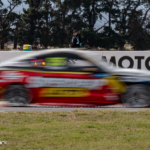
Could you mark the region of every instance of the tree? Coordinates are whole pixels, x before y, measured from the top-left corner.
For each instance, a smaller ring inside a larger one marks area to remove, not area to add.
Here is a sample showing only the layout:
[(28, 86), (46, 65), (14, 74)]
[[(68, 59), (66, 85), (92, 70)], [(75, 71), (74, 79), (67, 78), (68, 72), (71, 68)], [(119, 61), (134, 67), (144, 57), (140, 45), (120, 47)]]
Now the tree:
[(11, 37), (10, 35), (12, 42), (13, 40), (14, 44), (13, 48), (16, 49), (17, 49), (17, 45), (19, 44), (23, 45), (23, 43), (21, 43), (21, 42), (24, 37), (25, 36), (21, 34), (23, 30), (24, 27), (20, 14), (15, 14), (15, 18), (13, 23), (12, 24), (11, 33)]
[(81, 29), (82, 21), (80, 17), (81, 11), (81, 1), (79, 0), (78, 1), (74, 0), (63, 0), (65, 1), (59, 0), (53, 0), (53, 2), (56, 8), (55, 11), (55, 19), (53, 25), (53, 29), (52, 33), (53, 37), (53, 44), (55, 45), (59, 45), (60, 47), (65, 46), (69, 44), (70, 38), (72, 35), (73, 28), (74, 29), (78, 30)]
[(43, 4), (40, 10), (39, 11), (40, 16), (39, 21), (38, 19), (39, 25), (37, 27), (37, 38), (39, 38), (40, 42), (40, 44), (46, 48), (51, 44), (51, 34), (52, 24), (54, 17), (54, 12), (52, 4), (53, 3), (49, 0), (44, 0), (43, 3)]
[(33, 45), (34, 42), (36, 38), (36, 34), (35, 32), (37, 24), (38, 26), (38, 21), (40, 16), (39, 14), (39, 10), (42, 6), (43, 0), (25, 0), (25, 3), (29, 5), (29, 7), (26, 11), (26, 9), (23, 9), (23, 11), (22, 18), (25, 26), (28, 27), (28, 32), (24, 33), (27, 35), (27, 40), (29, 44)]
[(105, 27), (103, 31), (103, 37), (104, 35), (103, 39), (105, 39), (104, 42), (106, 44), (103, 44), (107, 47), (105, 47), (108, 51), (109, 49), (110, 48), (114, 48), (116, 45), (117, 35), (115, 32), (115, 31), (112, 27), (113, 24), (114, 26), (115, 20), (116, 20), (118, 16), (116, 14), (120, 13), (119, 12), (119, 4), (120, 4), (118, 0), (103, 0), (102, 3), (102, 10), (107, 16), (108, 14), (108, 23)]
[(91, 47), (95, 46), (97, 39), (95, 42), (94, 38), (95, 40), (97, 36), (96, 34), (98, 33), (99, 29), (97, 30), (95, 29), (95, 25), (97, 21), (97, 20), (101, 20), (102, 18), (102, 13), (101, 15), (102, 10), (101, 8), (102, 2), (98, 0), (82, 0), (81, 7), (81, 11), (82, 9), (81, 15), (82, 25), (83, 25), (81, 29), (82, 29), (81, 34), (83, 37), (83, 41), (84, 43), (89, 45)]
[(1, 11), (0, 19), (0, 39), (1, 49), (4, 49), (4, 44), (11, 39), (8, 38), (10, 38), (10, 34), (13, 22), (14, 21), (16, 17), (16, 13), (13, 12), (13, 11), (15, 8), (16, 7), (21, 4), (21, 0), (7, 0), (9, 4), (8, 7), (5, 7), (2, 2), (1, 0), (0, 3), (0, 13)]
[[(91, 47), (101, 47), (109, 50), (110, 48), (123, 49), (126, 42), (131, 43), (134, 49), (144, 49), (149, 48), (150, 25), (150, 21), (148, 17), (150, 9), (150, 0), (77, 0), (79, 1), (73, 0), (23, 0), (30, 7), (27, 9), (23, 9), (23, 11), (20, 15), (14, 12), (14, 8), (21, 4), (21, 0), (6, 0), (9, 2), (9, 6), (5, 7), (2, 2), (2, 0), (0, 0), (0, 39), (1, 49), (4, 49), (4, 45), (7, 41), (12, 40), (14, 41), (14, 48), (17, 48), (17, 44), (22, 45), (26, 43), (36, 46), (39, 44), (45, 48), (49, 46), (65, 47), (68, 46), (70, 40), (72, 35), (72, 31), (75, 29), (79, 31), (83, 39), (83, 43), (88, 45)], [(95, 26), (99, 21), (100, 23), (98, 28), (95, 28)]]
[(150, 10), (149, 6), (145, 6), (145, 11), (142, 10), (144, 9), (133, 10), (131, 11), (131, 15), (130, 15), (128, 23), (129, 29), (129, 41), (132, 45), (135, 51), (136, 50), (143, 50), (150, 49), (150, 21), (147, 17), (147, 15)]

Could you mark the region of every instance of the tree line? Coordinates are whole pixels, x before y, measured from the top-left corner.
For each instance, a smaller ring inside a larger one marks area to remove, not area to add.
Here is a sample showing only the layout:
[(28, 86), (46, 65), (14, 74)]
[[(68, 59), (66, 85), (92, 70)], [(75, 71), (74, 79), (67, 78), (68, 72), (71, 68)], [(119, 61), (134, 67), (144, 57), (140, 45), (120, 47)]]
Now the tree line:
[[(73, 29), (78, 30), (82, 38), (83, 46), (94, 47), (101, 47), (108, 50), (112, 48), (123, 50), (126, 42), (132, 45), (134, 50), (145, 50), (150, 49), (150, 0), (7, 0), (9, 6), (5, 6), (1, 0), (0, 1), (0, 41), (1, 49), (4, 49), (4, 44), (9, 41), (13, 41), (14, 48), (17, 48), (17, 45), (30, 44), (35, 47), (39, 44), (45, 48), (48, 48), (48, 46), (59, 47), (67, 47), (70, 41), (72, 34)], [(23, 8), (22, 12), (14, 12), (15, 8), (21, 5), (23, 3), (29, 5), (27, 9)]]

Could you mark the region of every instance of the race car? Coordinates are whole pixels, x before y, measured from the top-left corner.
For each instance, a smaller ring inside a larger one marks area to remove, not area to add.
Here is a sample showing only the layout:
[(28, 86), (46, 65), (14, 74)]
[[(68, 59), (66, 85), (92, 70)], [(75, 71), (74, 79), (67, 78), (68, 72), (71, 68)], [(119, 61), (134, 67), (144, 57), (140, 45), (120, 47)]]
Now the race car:
[(145, 71), (127, 69), (115, 68), (109, 65), (105, 62), (89, 55), (89, 53), (83, 51), (67, 49), (53, 49), (48, 50), (44, 50), (32, 53), (4, 62), (0, 64), (0, 95), (1, 99), (9, 102), (13, 106), (17, 105), (37, 104), (53, 106), (82, 106), (86, 107), (91, 106), (99, 106), (122, 103), (128, 105), (132, 107), (142, 107), (146, 106), (150, 104), (150, 93), (149, 89), (150, 73)]

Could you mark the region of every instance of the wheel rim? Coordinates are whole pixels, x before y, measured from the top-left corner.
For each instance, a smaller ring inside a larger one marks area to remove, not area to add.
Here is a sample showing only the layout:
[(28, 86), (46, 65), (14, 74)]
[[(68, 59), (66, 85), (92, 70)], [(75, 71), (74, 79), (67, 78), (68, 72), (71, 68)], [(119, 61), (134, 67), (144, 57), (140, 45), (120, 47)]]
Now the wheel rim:
[(19, 105), (23, 104), (23, 105), (28, 103), (28, 100), (29, 98), (26, 91), (23, 87), (19, 86), (12, 86), (7, 89), (9, 90), (6, 90), (4, 98), (5, 99), (11, 103), (14, 104), (21, 104)]
[(123, 101), (133, 107), (144, 107), (148, 105), (149, 105), (150, 101), (150, 96), (148, 91), (141, 89), (136, 89), (131, 92), (126, 93), (123, 99), (125, 100)]

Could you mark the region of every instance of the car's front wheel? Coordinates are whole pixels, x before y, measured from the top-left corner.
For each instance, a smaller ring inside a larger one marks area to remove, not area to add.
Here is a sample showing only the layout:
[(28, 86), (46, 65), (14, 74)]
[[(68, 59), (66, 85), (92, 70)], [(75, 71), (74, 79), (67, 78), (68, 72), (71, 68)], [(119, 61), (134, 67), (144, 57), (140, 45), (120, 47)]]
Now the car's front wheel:
[(30, 98), (28, 93), (26, 89), (21, 85), (10, 85), (6, 90), (4, 93), (4, 94), (3, 98), (7, 101), (13, 105), (19, 106), (24, 105), (29, 103), (29, 98)]
[(125, 104), (127, 104), (132, 107), (144, 107), (150, 104), (150, 94), (148, 86), (141, 84), (137, 84), (139, 85), (130, 85), (127, 89), (123, 96), (122, 101)]

